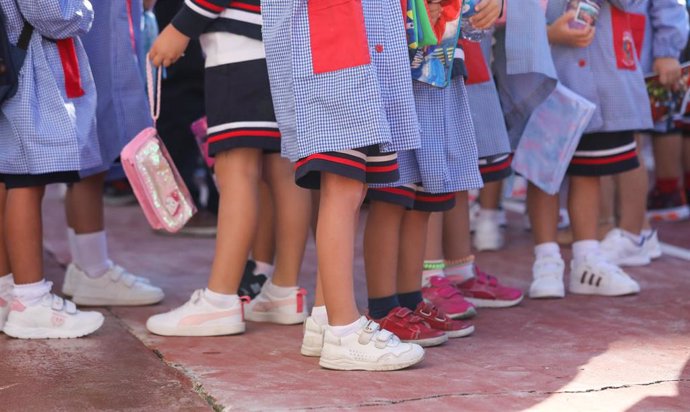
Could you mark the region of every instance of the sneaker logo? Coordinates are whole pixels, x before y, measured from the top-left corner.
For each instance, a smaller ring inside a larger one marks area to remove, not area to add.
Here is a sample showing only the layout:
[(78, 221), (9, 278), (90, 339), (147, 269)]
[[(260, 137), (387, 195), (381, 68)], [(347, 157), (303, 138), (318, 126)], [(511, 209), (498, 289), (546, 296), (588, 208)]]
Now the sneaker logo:
[(11, 311), (22, 312), (27, 308), (18, 300), (16, 299), (14, 300), (13, 300), (11, 305), (10, 308)]
[(53, 315), (51, 318), (51, 324), (56, 327), (60, 327), (64, 325), (65, 321), (65, 320), (64, 316), (61, 316), (57, 314), (53, 314)]
[(230, 310), (210, 313), (202, 314), (190, 315), (183, 318), (179, 323), (180, 326), (200, 325), (206, 322), (220, 319), (228, 317), (232, 317), (240, 314), (241, 310), (239, 309)]
[[(591, 275), (588, 271), (584, 271), (582, 276), (581, 279), (581, 284), (583, 284), (588, 283), (590, 286), (594, 284), (594, 286), (599, 287), (601, 282), (602, 278), (601, 276), (597, 276), (595, 273), (591, 273)], [(588, 281), (587, 279), (587, 275), (590, 275)], [(595, 282), (594, 281), (595, 277), (597, 279), (595, 284)]]

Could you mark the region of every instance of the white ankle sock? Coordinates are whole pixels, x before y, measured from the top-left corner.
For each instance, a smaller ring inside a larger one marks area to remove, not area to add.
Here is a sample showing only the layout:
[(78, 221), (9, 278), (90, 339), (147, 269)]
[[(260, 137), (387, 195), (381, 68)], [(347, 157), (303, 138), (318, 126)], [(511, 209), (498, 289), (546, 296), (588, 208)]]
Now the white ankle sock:
[(109, 259), (107, 247), (107, 237), (104, 231), (85, 234), (75, 234), (76, 260), (73, 262), (90, 277), (95, 278), (102, 276), (112, 267), (112, 263)]
[(626, 237), (627, 237), (631, 240), (637, 245), (641, 245), (643, 242), (644, 237), (643, 236), (643, 232), (640, 233), (642, 234), (635, 234), (622, 229), (620, 229), (621, 233)]
[(239, 301), (239, 296), (236, 294), (226, 294), (218, 293), (206, 288), (203, 293), (204, 297), (213, 305), (220, 308), (225, 309), (230, 308), (236, 305)]
[(78, 248), (76, 240), (76, 233), (73, 229), (68, 227), (67, 230), (67, 235), (70, 252), (72, 261), (76, 264), (79, 260), (78, 252)]
[(546, 242), (548, 243), (543, 243), (535, 246), (534, 250), (535, 252), (535, 256), (537, 260), (550, 257), (553, 258), (561, 258), (560, 247), (556, 242)]
[(335, 336), (340, 337), (344, 337), (356, 332), (361, 328), (360, 319), (358, 319), (352, 323), (347, 325), (337, 326), (328, 326), (330, 330)]
[(311, 312), (311, 316), (317, 325), (321, 326), (328, 326), (328, 317), (327, 313), (326, 306), (314, 306)]
[(587, 255), (598, 253), (599, 251), (600, 244), (598, 240), (583, 240), (572, 243), (573, 258), (576, 263), (577, 264), (583, 261)]
[(466, 263), (462, 263), (453, 265), (447, 265), (444, 271), (445, 276), (459, 276), (465, 281), (470, 279), (476, 276), (475, 266), (473, 258), (472, 260)]
[(262, 287), (262, 290), (265, 290), (268, 295), (278, 298), (288, 298), (297, 290), (297, 286), (288, 287), (276, 286), (269, 278)]
[(430, 279), (435, 276), (444, 277), (444, 273), (443, 270), (439, 269), (435, 269), (431, 270), (424, 270), (422, 274), (422, 286), (425, 287), (430, 285)]
[(275, 267), (271, 264), (266, 262), (256, 261), (255, 260), (256, 267), (253, 273), (255, 275), (263, 274), (269, 278), (271, 278), (273, 274)]
[(12, 296), (12, 292), (14, 281), (12, 273), (8, 274), (0, 277), (0, 296), (3, 300), (7, 301), (11, 300)]
[(13, 296), (26, 306), (33, 306), (41, 302), (43, 296), (50, 292), (52, 284), (44, 279), (35, 283), (17, 285), (16, 282), (13, 286)]
[(501, 211), (498, 209), (488, 209), (480, 208), (479, 213), (479, 218), (484, 218), (489, 219), (495, 222), (498, 222), (500, 217)]

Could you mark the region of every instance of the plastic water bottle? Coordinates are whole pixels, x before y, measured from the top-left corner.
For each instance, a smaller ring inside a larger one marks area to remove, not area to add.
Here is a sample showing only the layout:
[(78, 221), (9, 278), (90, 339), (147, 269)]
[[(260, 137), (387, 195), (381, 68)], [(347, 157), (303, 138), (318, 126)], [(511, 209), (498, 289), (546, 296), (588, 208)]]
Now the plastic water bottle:
[(477, 13), (475, 8), (482, 0), (464, 0), (462, 8), (462, 25), (461, 30), (463, 39), (475, 42), (480, 42), (489, 32), (489, 30), (483, 30), (475, 28), (470, 21), (470, 17), (474, 16)]

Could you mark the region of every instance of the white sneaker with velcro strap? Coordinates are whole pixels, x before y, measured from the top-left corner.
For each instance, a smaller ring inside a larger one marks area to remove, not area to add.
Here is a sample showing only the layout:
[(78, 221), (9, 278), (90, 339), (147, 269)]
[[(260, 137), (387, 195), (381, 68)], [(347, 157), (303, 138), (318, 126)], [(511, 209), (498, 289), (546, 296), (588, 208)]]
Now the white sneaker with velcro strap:
[(404, 369), (422, 361), (424, 357), (424, 349), (416, 344), (401, 342), (393, 333), (381, 328), (378, 323), (361, 317), (359, 321), (361, 328), (355, 332), (343, 337), (335, 336), (327, 327), (324, 334), (324, 341), (319, 364), (324, 368), (338, 370), (351, 370), (384, 371)]
[(79, 311), (73, 302), (61, 298), (48, 292), (42, 299), (40, 303), (30, 306), (26, 306), (16, 299), (12, 301), (8, 318), (3, 330), (6, 335), (16, 338), (25, 339), (40, 339), (77, 338), (91, 334), (100, 328), (105, 320), (100, 312), (84, 311)]
[(602, 256), (598, 254), (587, 255), (581, 262), (572, 261), (569, 286), (569, 292), (577, 294), (611, 296), (621, 296), (625, 295), (636, 294), (640, 292), (640, 285), (619, 267), (609, 262)]
[[(70, 263), (66, 271), (62, 287), (62, 293), (65, 295), (70, 297), (74, 295), (77, 285), (82, 278), (85, 274), (75, 263)], [(141, 283), (151, 284), (151, 280), (148, 278), (134, 275), (137, 281)]]
[(318, 324), (310, 315), (305, 321), (303, 327), (303, 339), (300, 352), (304, 356), (313, 357), (317, 357), (321, 356), (323, 345), (325, 328)]
[(97, 278), (91, 278), (76, 266), (72, 267), (72, 280), (74, 288), (72, 300), (78, 305), (97, 306), (131, 306), (150, 305), (160, 302), (164, 297), (163, 291), (159, 288), (148, 283), (140, 282), (137, 277), (118, 265), (112, 265), (105, 274)]

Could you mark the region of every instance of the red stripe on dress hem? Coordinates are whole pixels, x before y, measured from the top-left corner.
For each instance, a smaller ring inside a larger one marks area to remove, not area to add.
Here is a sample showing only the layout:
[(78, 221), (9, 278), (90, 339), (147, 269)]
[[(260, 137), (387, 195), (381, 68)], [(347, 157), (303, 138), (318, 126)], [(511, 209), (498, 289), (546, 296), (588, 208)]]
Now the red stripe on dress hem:
[(407, 190), (393, 187), (391, 188), (372, 188), (371, 190), (382, 192), (391, 193), (391, 194), (403, 196), (411, 199), (415, 199), (416, 196), (414, 191), (410, 190)]
[(260, 13), (260, 6), (258, 5), (253, 5), (236, 1), (231, 1), (229, 6), (228, 7), (245, 10), (253, 12)]
[(205, 0), (191, 0), (198, 5), (217, 13), (221, 13), (225, 8), (225, 7), (217, 5), (216, 5)]
[(367, 166), (365, 170), (369, 173), (384, 173), (394, 171), (398, 169), (398, 165), (396, 162), (395, 164), (386, 166)]
[(430, 202), (437, 203), (446, 202), (451, 200), (454, 198), (455, 194), (438, 195), (439, 196), (427, 195), (419, 195), (419, 193), (416, 197), (416, 200), (426, 202)]
[(331, 162), (353, 167), (363, 171), (367, 170), (364, 164), (354, 161), (334, 156), (323, 154), (315, 154), (301, 160), (296, 163), (296, 169), (301, 167), (307, 163), (313, 160), (325, 160)]
[(493, 165), (480, 166), (479, 165), (480, 173), (486, 173), (498, 171), (506, 169), (509, 167), (512, 161), (512, 156), (509, 156), (508, 158), (504, 160), (497, 164)]
[(212, 143), (221, 140), (238, 137), (256, 137), (277, 138), (281, 138), (280, 132), (274, 131), (247, 130), (246, 130), (242, 131), (238, 131), (228, 132), (213, 136), (207, 139), (208, 143)]
[(571, 165), (599, 165), (612, 164), (626, 160), (636, 157), (637, 154), (634, 150), (627, 153), (624, 153), (616, 156), (603, 158), (573, 158), (571, 161)]

